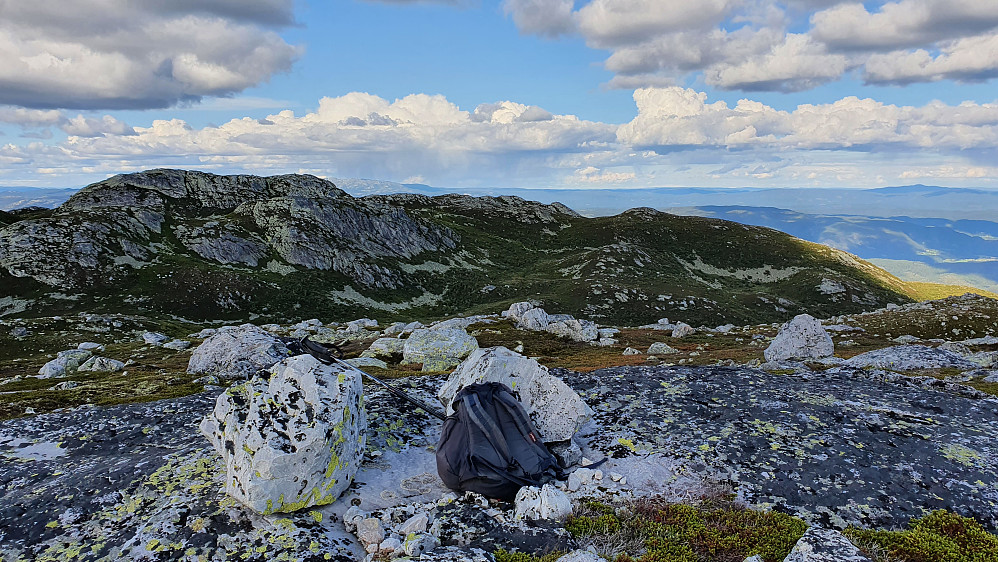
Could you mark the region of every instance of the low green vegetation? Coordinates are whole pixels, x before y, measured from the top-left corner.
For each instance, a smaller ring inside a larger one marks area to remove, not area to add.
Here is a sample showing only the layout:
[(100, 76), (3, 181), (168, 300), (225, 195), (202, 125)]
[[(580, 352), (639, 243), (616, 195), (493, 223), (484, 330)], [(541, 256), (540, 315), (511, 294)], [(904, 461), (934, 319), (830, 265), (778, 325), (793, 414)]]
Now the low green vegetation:
[(862, 548), (878, 562), (998, 562), (998, 536), (988, 532), (975, 520), (943, 510), (937, 510), (922, 518), (911, 521), (908, 529), (900, 531), (849, 529), (845, 532), (847, 537)]
[(521, 552), (511, 552), (503, 549), (492, 552), (496, 562), (554, 562), (566, 553), (558, 551), (539, 556), (534, 555)]
[(669, 503), (660, 498), (647, 498), (616, 507), (597, 501), (584, 501), (565, 527), (581, 544), (594, 546), (601, 556), (616, 562), (740, 562), (749, 556), (758, 555), (768, 562), (781, 562), (808, 528), (804, 521), (776, 511), (756, 511), (736, 503), (727, 495), (715, 495), (693, 505)]

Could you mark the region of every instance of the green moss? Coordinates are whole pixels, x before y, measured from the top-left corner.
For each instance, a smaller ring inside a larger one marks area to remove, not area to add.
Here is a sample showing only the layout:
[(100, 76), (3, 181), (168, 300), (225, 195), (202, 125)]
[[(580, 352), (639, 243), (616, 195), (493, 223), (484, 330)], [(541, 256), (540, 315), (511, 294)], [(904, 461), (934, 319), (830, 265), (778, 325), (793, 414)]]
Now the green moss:
[(540, 556), (536, 556), (520, 552), (511, 552), (504, 549), (500, 549), (493, 552), (493, 555), (497, 562), (554, 562), (566, 553), (558, 551)]
[(709, 500), (697, 505), (669, 504), (659, 499), (640, 500), (619, 510), (597, 502), (584, 502), (580, 507), (580, 515), (569, 518), (565, 528), (578, 539), (590, 539), (593, 544), (641, 545), (629, 552), (603, 552), (604, 557), (621, 561), (660, 562), (698, 562), (704, 560), (740, 560), (758, 553), (766, 562), (783, 560), (807, 528), (802, 520), (778, 512), (750, 510), (723, 497)]
[(909, 525), (909, 529), (902, 531), (864, 530), (851, 528), (844, 531), (847, 537), (873, 556), (879, 562), (890, 560), (905, 562), (998, 562), (998, 536), (988, 532), (975, 520), (943, 510), (937, 510), (922, 518), (913, 520)]

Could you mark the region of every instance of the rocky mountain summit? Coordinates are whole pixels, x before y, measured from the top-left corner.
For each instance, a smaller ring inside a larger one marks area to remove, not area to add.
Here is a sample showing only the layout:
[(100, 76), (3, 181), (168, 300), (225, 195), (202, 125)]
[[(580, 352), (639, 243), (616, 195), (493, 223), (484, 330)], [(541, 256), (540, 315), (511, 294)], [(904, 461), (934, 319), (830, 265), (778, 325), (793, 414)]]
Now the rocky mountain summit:
[[(348, 322), (214, 324), (113, 314), (4, 319), (0, 395), (0, 556), (5, 560), (401, 560), (453, 561), (746, 560), (753, 562), (993, 560), (998, 545), (998, 300), (968, 295), (821, 319), (802, 315), (786, 323), (704, 326), (667, 318), (642, 326), (608, 325), (538, 302), (516, 302), (500, 313), (393, 323), (361, 318)], [(425, 403), (447, 406), (460, 385), (481, 380), (513, 382), (542, 436), (570, 473), (567, 480), (523, 490), (512, 503), (452, 493), (437, 478), (433, 452), (441, 422), (342, 368), (325, 367), (308, 356), (289, 357), (280, 336), (340, 343), (348, 361), (391, 382)], [(83, 370), (97, 358), (121, 363), (106, 371)], [(579, 467), (607, 457), (599, 468)]]
[(194, 320), (263, 318), (283, 322), (312, 317), (347, 318), (376, 314), (383, 318), (426, 318), (487, 312), (532, 295), (565, 312), (596, 320), (641, 324), (663, 316), (683, 316), (690, 324), (773, 321), (804, 312), (821, 317), (910, 302), (904, 283), (851, 255), (796, 239), (773, 230), (710, 219), (674, 216), (649, 209), (636, 209), (611, 217), (585, 218), (561, 204), (544, 205), (512, 197), (435, 196), (399, 194), (355, 198), (314, 175), (220, 176), (195, 171), (151, 170), (117, 176), (86, 187), (58, 208), (0, 214), (0, 315), (30, 312), (37, 315), (101, 311), (131, 314), (171, 314)]

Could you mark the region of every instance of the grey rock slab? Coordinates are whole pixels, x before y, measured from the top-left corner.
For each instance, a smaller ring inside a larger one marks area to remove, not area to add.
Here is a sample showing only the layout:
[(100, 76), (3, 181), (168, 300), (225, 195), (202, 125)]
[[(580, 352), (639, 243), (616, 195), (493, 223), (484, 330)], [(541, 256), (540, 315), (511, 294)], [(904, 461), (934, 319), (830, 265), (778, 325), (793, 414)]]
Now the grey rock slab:
[(271, 368), (268, 381), (256, 376), (247, 383), (231, 387), (219, 396), (214, 409), (200, 424), (200, 430), (226, 462), (226, 492), (258, 513), (292, 512), (316, 505), (333, 503), (351, 483), (359, 466), (366, 441), (366, 413), (362, 405), (363, 389), (359, 373), (324, 365), (309, 354), (285, 359)]
[(248, 379), (261, 370), (265, 370), (290, 355), (287, 347), (271, 333), (251, 324), (246, 324), (241, 326), (218, 332), (201, 343), (194, 351), (189, 362), (187, 372), (193, 374), (202, 374), (215, 375), (224, 380)]
[(175, 339), (161, 345), (165, 348), (179, 351), (188, 349), (192, 345), (190, 341)]
[(403, 354), (406, 340), (390, 337), (376, 339), (361, 355), (362, 357), (385, 358), (395, 355), (399, 355)]
[(386, 362), (375, 358), (361, 356), (363, 357), (348, 359), (344, 362), (359, 368), (368, 367), (375, 367), (383, 369), (387, 369), (388, 365)]
[(467, 385), (484, 382), (499, 382), (508, 386), (519, 394), (520, 400), (545, 442), (565, 441), (570, 439), (592, 415), (592, 410), (575, 391), (534, 360), (502, 347), (495, 347), (477, 350), (458, 366), (438, 392), (437, 396), (449, 415), (453, 412), (452, 402), (459, 390)]
[(872, 367), (897, 371), (910, 371), (914, 370), (947, 368), (970, 369), (977, 368), (978, 365), (951, 351), (920, 345), (904, 345), (885, 348), (864, 353), (851, 358), (845, 361), (846, 366), (863, 368)]
[[(843, 367), (797, 374), (772, 374), (745, 367), (640, 366), (603, 369), (587, 373), (552, 370), (585, 399), (595, 412), (592, 425), (583, 429), (577, 438), (586, 442), (590, 459), (606, 455), (615, 460), (650, 455), (678, 458), (701, 471), (728, 479), (748, 503), (772, 506), (824, 527), (902, 527), (928, 510), (945, 508), (978, 519), (987, 529), (998, 529), (998, 465), (993, 436), (998, 434), (998, 400), (964, 386), (927, 377), (931, 382), (905, 375)], [(644, 485), (646, 478), (625, 473), (632, 485)], [(656, 475), (650, 482), (665, 481)]]
[(80, 366), (83, 363), (92, 356), (91, 351), (78, 349), (74, 350), (68, 350), (59, 352), (56, 358), (44, 364), (38, 371), (38, 378), (42, 379), (67, 376), (75, 372)]
[(83, 342), (78, 345), (77, 348), (82, 350), (95, 351), (103, 351), (104, 347), (102, 344), (94, 342)]
[(830, 336), (818, 320), (807, 314), (796, 315), (790, 322), (782, 325), (777, 335), (764, 352), (765, 359), (770, 362), (793, 360), (818, 359), (830, 356), (834, 353), (834, 345)]
[(156, 332), (147, 332), (142, 335), (143, 341), (147, 344), (156, 345), (160, 345), (171, 339), (164, 334)]
[(576, 549), (558, 558), (556, 562), (605, 562), (604, 558), (588, 550)]
[(783, 562), (870, 562), (870, 560), (838, 530), (821, 528), (812, 526), (805, 533), (797, 543)]
[(545, 330), (550, 323), (549, 317), (547, 313), (544, 309), (538, 307), (528, 310), (520, 315), (517, 323), (518, 328), (529, 330)]

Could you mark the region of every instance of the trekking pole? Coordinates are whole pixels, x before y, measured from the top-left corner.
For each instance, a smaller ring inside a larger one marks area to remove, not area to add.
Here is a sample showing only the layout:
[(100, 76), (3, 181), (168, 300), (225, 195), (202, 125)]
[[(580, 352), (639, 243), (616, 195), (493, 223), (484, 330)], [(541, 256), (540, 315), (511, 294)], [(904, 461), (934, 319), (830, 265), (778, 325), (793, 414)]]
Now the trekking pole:
[[(431, 415), (441, 420), (447, 419), (445, 413), (419, 400), (413, 398), (403, 391), (394, 387), (335, 356), (325, 345), (309, 340), (307, 336), (300, 339), (292, 338), (279, 338), (286, 344), (295, 351), (311, 355), (320, 361), (328, 365), (336, 364), (351, 371), (356, 372), (386, 389), (392, 394), (422, 409)], [(340, 353), (339, 347), (334, 346), (336, 353)]]
[(421, 401), (410, 396), (402, 390), (398, 389), (375, 377), (352, 365), (338, 358), (332, 357), (333, 362), (345, 368), (361, 374), (362, 376), (386, 389), (392, 394), (422, 409), (431, 415), (441, 420), (445, 420), (447, 416), (441, 411), (436, 409)]

